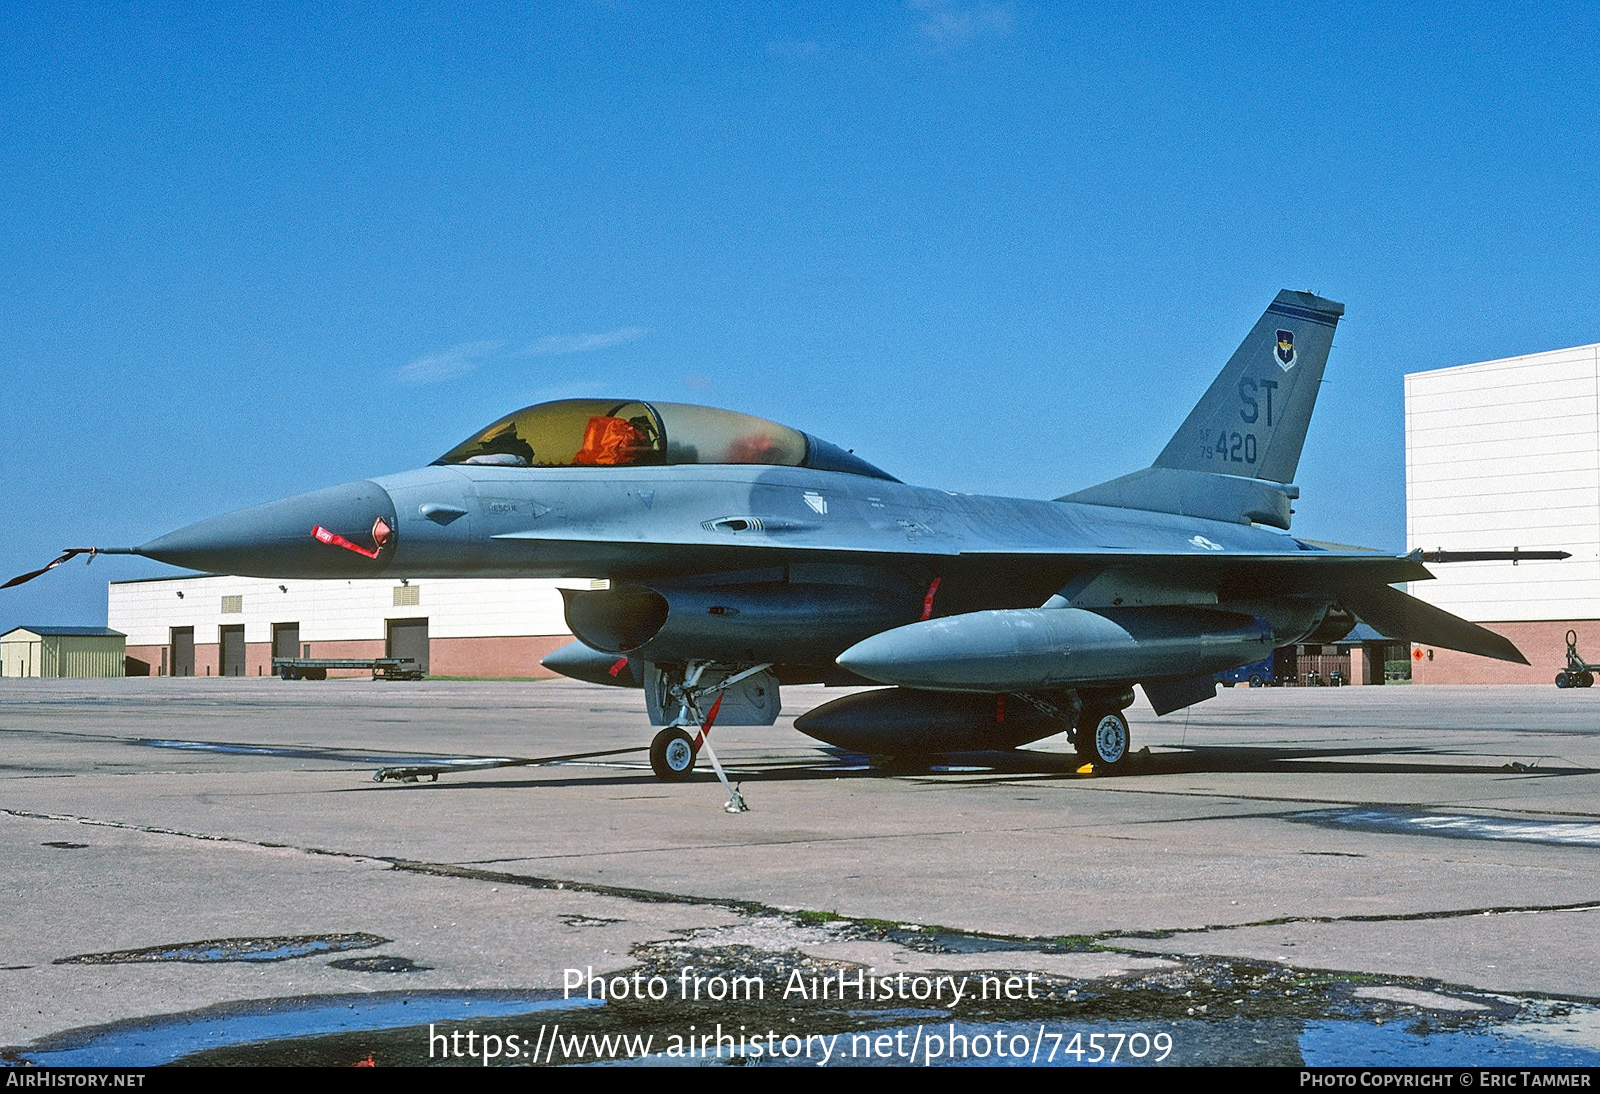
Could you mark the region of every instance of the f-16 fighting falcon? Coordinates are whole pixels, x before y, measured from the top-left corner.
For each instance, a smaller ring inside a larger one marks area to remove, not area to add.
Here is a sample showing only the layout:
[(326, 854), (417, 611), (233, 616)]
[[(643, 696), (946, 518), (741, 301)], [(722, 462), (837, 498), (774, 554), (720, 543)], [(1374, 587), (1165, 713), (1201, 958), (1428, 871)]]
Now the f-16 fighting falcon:
[(1257, 661), (1284, 644), (1337, 640), (1360, 620), (1395, 638), (1526, 664), (1508, 639), (1418, 600), (1392, 585), (1431, 578), (1426, 561), (1566, 557), (1562, 552), (1386, 553), (1298, 539), (1289, 534), (1296, 471), (1342, 305), (1307, 293), (1281, 291), (1150, 467), (1051, 501), (968, 495), (911, 486), (832, 443), (776, 423), (722, 409), (623, 399), (570, 399), (526, 407), (491, 423), (424, 468), (306, 493), (193, 524), (133, 548), (83, 549), (129, 553), (216, 574), (304, 578), (608, 578), (608, 587), (564, 592), (566, 618), (577, 640), (543, 660), (548, 669), (586, 681), (641, 688), (655, 735), (650, 760), (663, 780), (690, 774), (712, 724), (771, 725), (779, 715), (781, 684), (891, 685), (834, 700), (797, 719), (796, 728), (823, 742), (873, 755), (908, 756), (1015, 747), (1065, 731), (1086, 763), (1113, 770), (1129, 755), (1128, 708), (1138, 683), (1159, 716), (1214, 696), (1214, 673)]

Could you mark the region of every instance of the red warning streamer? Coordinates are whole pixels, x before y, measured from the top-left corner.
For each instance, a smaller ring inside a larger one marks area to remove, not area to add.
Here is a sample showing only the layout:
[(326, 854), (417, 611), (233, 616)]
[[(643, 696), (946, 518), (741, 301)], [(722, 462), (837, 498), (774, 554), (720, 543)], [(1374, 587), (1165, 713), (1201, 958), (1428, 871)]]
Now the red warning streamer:
[(314, 526), (312, 534), (319, 542), (344, 548), (371, 559), (377, 559), (381, 551), (391, 540), (394, 531), (381, 516), (374, 520), (371, 532), (375, 547), (370, 550), (320, 526)]
[(694, 748), (697, 755), (706, 738), (709, 734), (718, 714), (724, 696), (719, 694), (694, 740)]
[(935, 596), (939, 588), (942, 578), (936, 576), (932, 581), (925, 596), (920, 620), (925, 621), (931, 618)]
[(329, 531), (319, 525), (312, 529), (312, 535), (321, 543), (341, 547), (371, 559), (377, 559), (379, 555), (379, 549), (367, 549), (335, 533)]

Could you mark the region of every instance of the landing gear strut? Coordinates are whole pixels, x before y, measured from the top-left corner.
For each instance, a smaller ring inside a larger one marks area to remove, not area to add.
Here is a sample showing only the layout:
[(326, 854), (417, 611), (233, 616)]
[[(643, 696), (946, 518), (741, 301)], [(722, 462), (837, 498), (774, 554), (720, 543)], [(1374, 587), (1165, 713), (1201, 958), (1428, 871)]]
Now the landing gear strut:
[(1134, 697), (1132, 688), (1119, 691), (1098, 691), (1086, 694), (1079, 692), (1082, 704), (1075, 723), (1073, 741), (1079, 759), (1100, 771), (1115, 771), (1123, 765), (1130, 753), (1130, 735), (1128, 723), (1123, 711), (1132, 704)]
[[(679, 712), (670, 724), (656, 735), (651, 745), (651, 766), (657, 777), (665, 781), (683, 781), (692, 773), (698, 754), (704, 752), (729, 796), (724, 808), (728, 813), (741, 813), (749, 810), (739, 790), (731, 785), (709, 741), (709, 736), (721, 703), (721, 692), (771, 667), (768, 662), (733, 674), (713, 686), (702, 687), (699, 683), (710, 662), (693, 662), (686, 665), (682, 681), (671, 686), (668, 694), (679, 702)], [(701, 701), (715, 694), (716, 698), (706, 713), (702, 714)], [(692, 737), (686, 727), (698, 727), (698, 732)]]
[(1130, 689), (1119, 692), (1099, 690), (1087, 694), (1071, 691), (1046, 695), (1020, 693), (1016, 696), (1050, 717), (1060, 719), (1070, 730), (1070, 737), (1080, 762), (1093, 765), (1099, 771), (1115, 771), (1125, 762), (1130, 750), (1130, 734), (1127, 720), (1122, 712), (1134, 699)]

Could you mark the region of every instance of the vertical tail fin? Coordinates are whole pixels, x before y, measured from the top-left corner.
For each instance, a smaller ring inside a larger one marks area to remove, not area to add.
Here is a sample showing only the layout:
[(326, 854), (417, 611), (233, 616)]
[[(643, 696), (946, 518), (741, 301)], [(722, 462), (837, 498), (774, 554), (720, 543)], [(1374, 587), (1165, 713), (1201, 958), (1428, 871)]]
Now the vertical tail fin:
[(1280, 292), (1158, 457), (1153, 466), (1241, 476), (1286, 484), (1293, 481), (1337, 324), (1344, 311), (1344, 305), (1312, 295), (1285, 290)]
[(1289, 500), (1297, 494), (1292, 485), (1337, 324), (1344, 311), (1344, 305), (1309, 294), (1284, 290), (1272, 302), (1149, 469), (1069, 495), (1062, 500), (1184, 514), (1289, 528)]

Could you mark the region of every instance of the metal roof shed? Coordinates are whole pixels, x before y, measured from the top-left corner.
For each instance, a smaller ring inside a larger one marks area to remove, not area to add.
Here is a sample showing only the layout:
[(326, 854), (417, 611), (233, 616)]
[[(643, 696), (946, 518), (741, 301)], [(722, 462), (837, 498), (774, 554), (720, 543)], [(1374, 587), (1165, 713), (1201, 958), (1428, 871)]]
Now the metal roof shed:
[(105, 627), (39, 626), (21, 626), (0, 636), (0, 677), (120, 677), (125, 675), (125, 634)]

